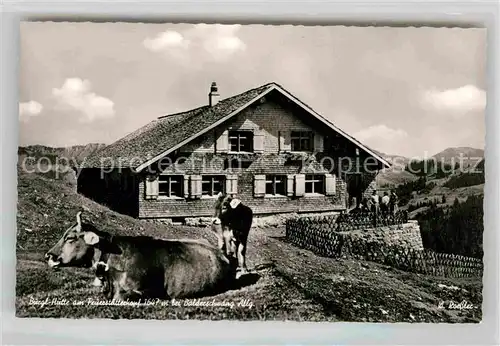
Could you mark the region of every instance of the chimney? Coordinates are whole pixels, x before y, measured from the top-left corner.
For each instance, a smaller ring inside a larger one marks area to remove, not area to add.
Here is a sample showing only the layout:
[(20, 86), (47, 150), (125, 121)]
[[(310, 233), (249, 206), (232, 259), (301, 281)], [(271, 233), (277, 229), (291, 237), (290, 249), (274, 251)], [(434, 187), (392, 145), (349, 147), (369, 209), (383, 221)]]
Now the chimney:
[(218, 102), (220, 98), (220, 94), (218, 92), (218, 88), (216, 84), (216, 82), (212, 82), (208, 96), (209, 96), (209, 106), (215, 106)]

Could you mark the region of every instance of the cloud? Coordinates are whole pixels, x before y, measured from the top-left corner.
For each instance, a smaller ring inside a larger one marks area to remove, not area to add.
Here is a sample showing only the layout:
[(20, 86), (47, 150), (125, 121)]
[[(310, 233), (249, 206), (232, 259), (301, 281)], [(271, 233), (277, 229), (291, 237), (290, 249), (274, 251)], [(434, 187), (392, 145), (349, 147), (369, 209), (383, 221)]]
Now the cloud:
[(111, 118), (115, 115), (114, 102), (107, 98), (97, 95), (91, 91), (91, 83), (87, 80), (83, 80), (79, 78), (67, 78), (61, 88), (54, 88), (52, 91), (53, 96), (56, 98), (58, 106), (64, 109), (74, 110), (83, 116), (82, 121), (89, 122), (99, 119)]
[(203, 43), (204, 50), (212, 56), (216, 60), (224, 60), (239, 51), (243, 51), (246, 49), (246, 45), (237, 35), (242, 25), (223, 25), (217, 24), (213, 25), (201, 24), (197, 24), (190, 34), (200, 39)]
[(39, 115), (43, 109), (43, 105), (38, 102), (31, 100), (27, 102), (25, 102), (19, 103), (19, 116), (20, 120), (25, 121), (26, 121), (31, 117)]
[(152, 38), (146, 38), (143, 42), (144, 46), (148, 49), (154, 52), (160, 52), (165, 51), (176, 48), (186, 49), (190, 46), (190, 41), (182, 36), (183, 35), (176, 31), (167, 30), (167, 31), (159, 33), (156, 37)]
[(486, 92), (473, 85), (466, 85), (455, 89), (442, 90), (432, 89), (423, 92), (421, 96), (421, 103), (425, 108), (437, 111), (444, 112), (457, 116), (460, 116), (468, 112), (479, 111), (485, 110), (486, 102)]
[(246, 50), (246, 45), (238, 35), (241, 25), (226, 25), (216, 24), (212, 25), (206, 24), (197, 24), (182, 34), (176, 31), (169, 30), (159, 33), (155, 38), (146, 38), (143, 42), (144, 46), (149, 50), (157, 53), (161, 53), (176, 58), (181, 62), (186, 62), (194, 57), (200, 59), (219, 62), (225, 61), (236, 53)]
[(392, 129), (385, 125), (379, 124), (381, 125), (376, 125), (366, 128), (354, 133), (354, 137), (365, 144), (377, 150), (387, 153), (393, 153), (399, 149), (402, 144), (401, 142), (406, 140), (408, 136), (407, 132), (401, 129)]

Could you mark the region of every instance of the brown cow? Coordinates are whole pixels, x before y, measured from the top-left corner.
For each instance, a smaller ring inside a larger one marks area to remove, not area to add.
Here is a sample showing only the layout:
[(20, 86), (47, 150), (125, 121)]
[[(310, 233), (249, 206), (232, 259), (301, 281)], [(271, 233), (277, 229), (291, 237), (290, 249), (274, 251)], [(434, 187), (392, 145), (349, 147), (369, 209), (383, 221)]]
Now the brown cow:
[(236, 273), (235, 268), (220, 250), (207, 243), (193, 240), (162, 240), (144, 236), (116, 236), (98, 230), (90, 224), (82, 222), (78, 212), (76, 224), (69, 228), (53, 248), (48, 251), (45, 257), (52, 268), (71, 266), (90, 267), (94, 263), (97, 278), (105, 281), (104, 289), (113, 299), (156, 298), (178, 298), (193, 297), (216, 293), (230, 287), (234, 282)]

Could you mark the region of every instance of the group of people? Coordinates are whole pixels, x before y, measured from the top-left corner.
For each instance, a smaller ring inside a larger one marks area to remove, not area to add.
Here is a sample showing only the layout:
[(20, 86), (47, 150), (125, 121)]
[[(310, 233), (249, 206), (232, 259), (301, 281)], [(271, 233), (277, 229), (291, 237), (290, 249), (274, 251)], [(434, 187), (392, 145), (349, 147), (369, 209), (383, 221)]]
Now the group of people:
[(375, 189), (369, 199), (365, 199), (361, 202), (360, 209), (373, 212), (377, 214), (380, 213), (383, 215), (394, 215), (398, 210), (398, 197), (394, 191), (390, 193), (386, 191), (381, 198), (379, 195)]

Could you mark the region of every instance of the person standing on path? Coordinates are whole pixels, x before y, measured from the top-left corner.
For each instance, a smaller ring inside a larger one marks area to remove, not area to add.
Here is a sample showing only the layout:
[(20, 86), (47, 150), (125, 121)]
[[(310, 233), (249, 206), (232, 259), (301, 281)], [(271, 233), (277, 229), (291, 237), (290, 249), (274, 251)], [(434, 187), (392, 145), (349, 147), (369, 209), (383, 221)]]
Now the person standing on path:
[(386, 216), (389, 212), (389, 208), (390, 198), (388, 192), (386, 192), (388, 191), (384, 192), (384, 195), (381, 200), (381, 211), (384, 216)]
[(397, 194), (393, 191), (391, 192), (390, 201), (390, 208), (391, 214), (395, 215), (398, 211), (398, 198)]
[(376, 214), (380, 213), (379, 212), (379, 205), (380, 207), (379, 199), (379, 195), (378, 195), (376, 190), (373, 190), (372, 194), (370, 198), (372, 206), (372, 209), (370, 210)]
[(373, 222), (372, 220), (373, 227), (377, 227), (378, 216), (379, 212), (379, 197), (376, 190), (373, 190), (372, 194), (370, 197), (370, 201), (372, 205), (371, 210), (373, 214), (372, 216), (373, 218)]

